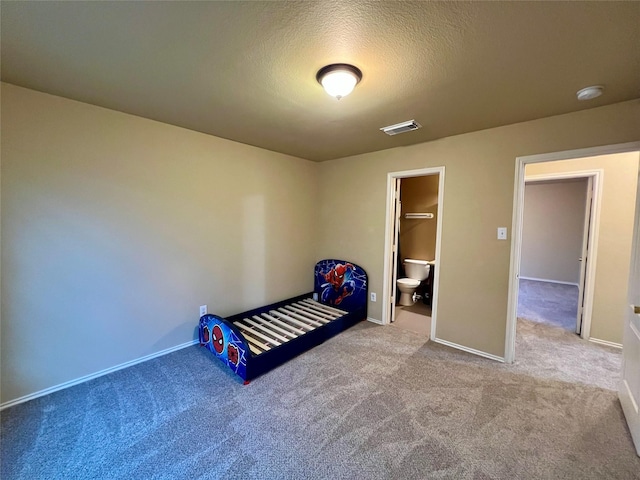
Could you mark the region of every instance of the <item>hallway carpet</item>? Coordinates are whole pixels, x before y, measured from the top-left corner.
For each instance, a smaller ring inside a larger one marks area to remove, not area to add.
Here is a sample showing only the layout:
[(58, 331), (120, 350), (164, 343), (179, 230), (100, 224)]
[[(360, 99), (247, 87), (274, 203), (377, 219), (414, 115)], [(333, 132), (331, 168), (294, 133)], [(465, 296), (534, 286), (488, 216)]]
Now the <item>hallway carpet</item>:
[[(640, 479), (640, 459), (636, 457), (615, 392), (570, 367), (558, 374), (545, 357), (572, 353), (564, 348), (540, 350), (533, 336), (548, 335), (549, 341), (571, 344), (550, 326), (525, 323), (518, 330), (518, 351), (529, 359), (529, 365), (505, 365), (425, 341), (423, 337), (398, 329), (364, 322), (244, 386), (219, 365), (207, 350), (194, 346), (5, 410), (1, 414), (1, 478), (6, 479), (219, 479), (397, 479), (401, 478), (490, 479)], [(580, 357), (580, 362), (597, 362), (606, 371), (607, 357)]]
[(559, 327), (575, 332), (576, 327), (578, 296), (578, 286), (539, 281), (519, 279), (518, 309), (517, 316), (524, 319)]

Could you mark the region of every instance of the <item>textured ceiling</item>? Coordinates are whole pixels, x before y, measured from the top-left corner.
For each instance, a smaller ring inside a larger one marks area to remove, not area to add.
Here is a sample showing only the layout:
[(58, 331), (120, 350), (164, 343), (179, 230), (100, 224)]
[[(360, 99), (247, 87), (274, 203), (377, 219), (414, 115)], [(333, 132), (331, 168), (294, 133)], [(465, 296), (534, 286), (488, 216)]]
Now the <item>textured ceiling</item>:
[[(438, 138), (623, 101), (640, 97), (640, 2), (396, 2), (325, 0), (317, 2), (1, 2), (2, 81), (317, 161), (428, 141)], [(351, 63), (363, 70), (363, 79), (351, 95), (339, 101), (328, 96), (314, 78), (318, 69), (329, 63)], [(414, 118), (424, 127), (417, 131), (389, 138), (378, 128)], [(577, 102), (575, 91), (594, 83), (607, 87), (604, 96), (588, 102)]]

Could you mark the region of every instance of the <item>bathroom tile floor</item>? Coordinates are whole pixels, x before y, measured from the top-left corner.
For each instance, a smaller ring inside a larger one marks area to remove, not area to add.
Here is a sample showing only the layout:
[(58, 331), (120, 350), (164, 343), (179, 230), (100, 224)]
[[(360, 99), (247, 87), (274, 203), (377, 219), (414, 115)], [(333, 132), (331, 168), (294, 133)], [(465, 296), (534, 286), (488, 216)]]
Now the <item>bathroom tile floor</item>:
[(431, 307), (420, 302), (416, 302), (413, 306), (403, 306), (397, 305), (396, 310), (395, 321), (391, 324), (394, 326), (429, 338), (431, 326)]

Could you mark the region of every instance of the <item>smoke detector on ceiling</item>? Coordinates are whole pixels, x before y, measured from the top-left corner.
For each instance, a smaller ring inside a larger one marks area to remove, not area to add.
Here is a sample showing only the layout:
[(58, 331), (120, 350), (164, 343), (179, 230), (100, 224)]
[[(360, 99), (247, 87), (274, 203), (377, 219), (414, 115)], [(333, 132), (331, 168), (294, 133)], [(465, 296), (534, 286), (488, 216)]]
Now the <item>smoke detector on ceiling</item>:
[(419, 129), (422, 126), (414, 120), (411, 120), (381, 128), (380, 130), (389, 135), (395, 135)]
[(577, 92), (577, 99), (580, 101), (589, 100), (601, 96), (603, 92), (604, 88), (603, 86), (590, 86), (582, 89)]

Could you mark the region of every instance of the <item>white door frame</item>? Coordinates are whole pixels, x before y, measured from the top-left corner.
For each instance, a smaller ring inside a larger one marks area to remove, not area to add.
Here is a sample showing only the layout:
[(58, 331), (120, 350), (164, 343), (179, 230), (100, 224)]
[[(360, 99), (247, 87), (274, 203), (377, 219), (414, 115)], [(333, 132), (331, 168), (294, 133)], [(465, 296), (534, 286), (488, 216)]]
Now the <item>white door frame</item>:
[[(391, 238), (391, 247), (392, 251), (390, 256), (387, 260), (390, 269), (391, 277), (391, 285), (395, 285), (397, 278), (397, 265), (399, 249), (399, 236), (401, 209), (400, 193), (401, 185), (401, 178), (393, 179), (394, 199), (389, 217), (393, 223), (393, 230)], [(385, 309), (388, 309), (389, 324), (395, 320), (396, 298), (397, 289), (391, 288), (389, 301), (385, 301)]]
[(438, 199), (438, 210), (436, 230), (435, 267), (434, 271), (431, 326), (430, 338), (435, 338), (437, 313), (441, 242), (444, 192), (445, 170), (444, 166), (387, 173), (387, 186), (385, 240), (384, 259), (383, 292), (382, 324), (385, 325), (390, 323), (390, 311), (389, 304), (393, 289), (396, 285), (392, 285), (392, 276), (390, 256), (393, 255), (392, 247), (394, 228), (393, 207), (395, 200), (395, 180), (399, 179), (439, 174)]
[(520, 270), (520, 260), (522, 240), (522, 229), (524, 198), (524, 188), (525, 168), (526, 164), (581, 158), (636, 151), (640, 151), (640, 142), (630, 142), (628, 143), (587, 148), (567, 151), (517, 157), (515, 161), (514, 195), (512, 221), (512, 239), (510, 261), (509, 288), (505, 342), (505, 363), (513, 363), (515, 356), (515, 348), (518, 294), (518, 282)]
[[(525, 175), (525, 184), (542, 181), (571, 179), (582, 178), (592, 179), (592, 191), (591, 220), (589, 224), (589, 230), (587, 235), (588, 241), (587, 249), (589, 253), (589, 257), (586, 266), (586, 272), (584, 283), (583, 302), (584, 306), (581, 331), (580, 336), (584, 339), (589, 339), (590, 335), (591, 322), (596, 269), (596, 261), (598, 245), (601, 203), (604, 172), (601, 168), (591, 170), (579, 170), (561, 173), (554, 173), (535, 175)], [(522, 235), (520, 231), (519, 239), (522, 240)], [(589, 221), (585, 214), (585, 222)], [(580, 310), (580, 305), (578, 305), (578, 315)], [(524, 209), (524, 201), (522, 207)], [(520, 262), (520, 256), (518, 262)]]

